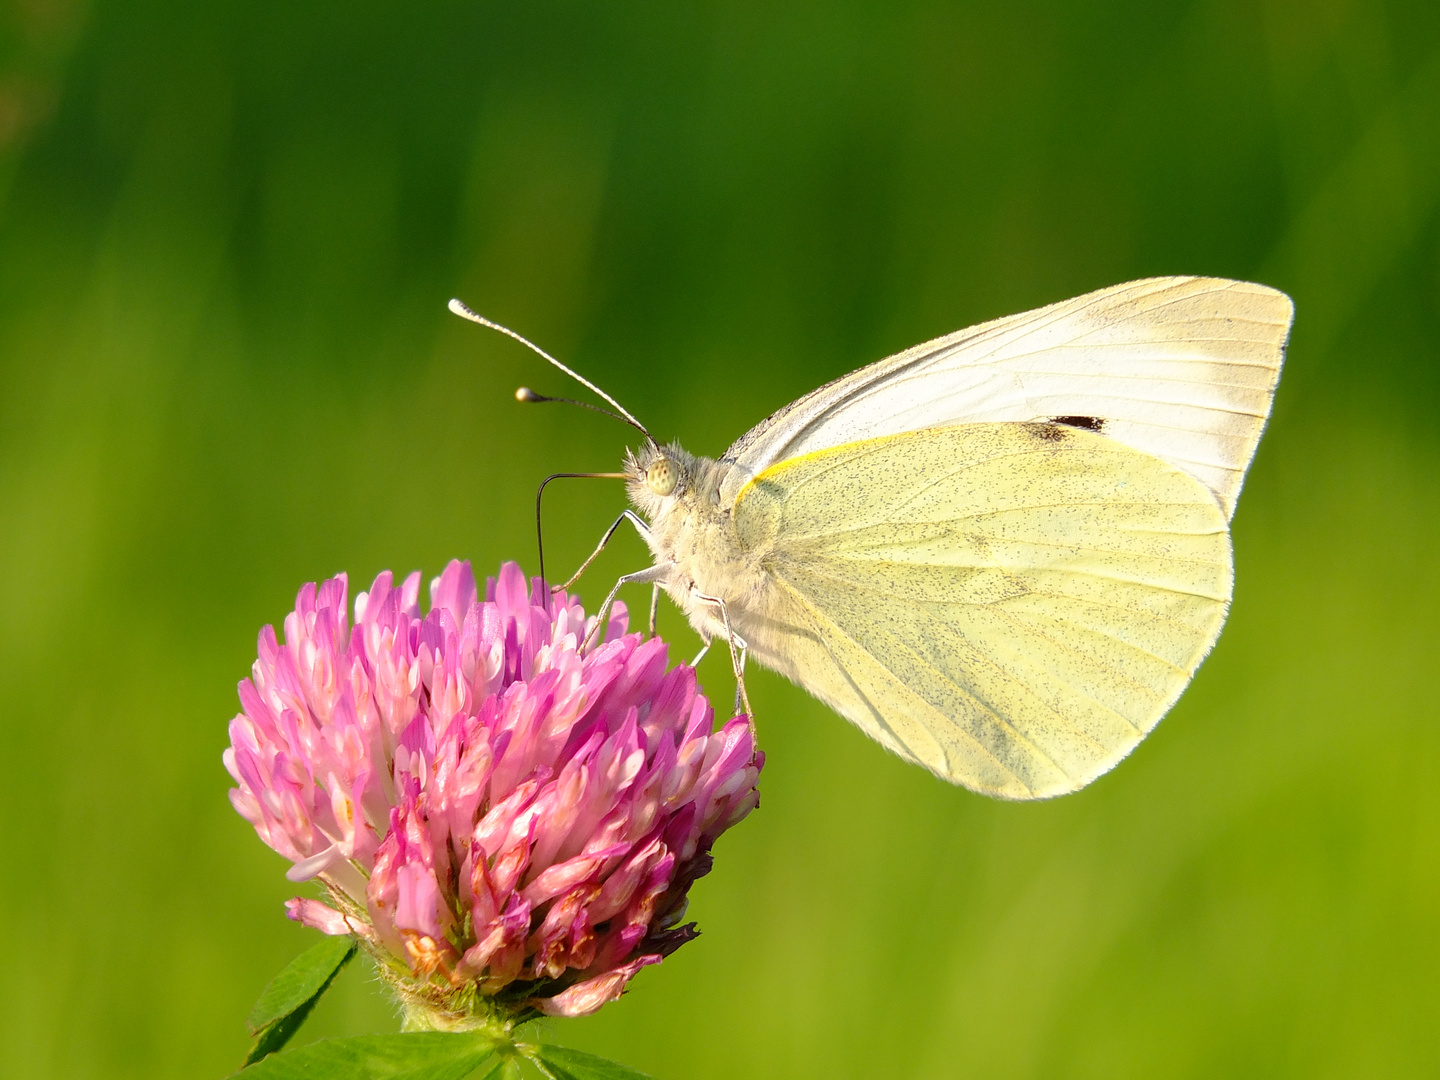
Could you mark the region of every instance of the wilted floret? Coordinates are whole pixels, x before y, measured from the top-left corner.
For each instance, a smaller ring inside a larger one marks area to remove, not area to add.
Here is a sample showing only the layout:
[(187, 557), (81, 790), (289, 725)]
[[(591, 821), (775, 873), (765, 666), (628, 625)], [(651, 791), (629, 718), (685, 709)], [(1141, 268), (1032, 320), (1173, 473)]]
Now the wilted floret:
[(665, 643), (628, 633), (622, 604), (601, 634), (574, 598), (558, 592), (546, 606), (539, 578), (530, 592), (517, 565), (506, 563), (480, 603), (469, 563), (455, 561), (432, 584), (429, 614), (418, 612), (419, 573), (394, 588), (388, 571), (356, 598), (354, 627), (347, 618), (346, 577), (305, 586), (284, 625), (284, 644), (265, 626), (251, 678), (239, 684), (242, 712), (232, 721), (225, 765), (236, 781), (231, 801), (267, 844), (292, 861), (291, 880), (321, 879), (331, 902), (296, 898), (287, 904), (291, 917), (330, 934), (354, 934), (366, 944), (405, 1001), (412, 1025), (456, 1026), (495, 1012), (583, 1015), (618, 997), (631, 977), (696, 935), (694, 924), (681, 924), (690, 885), (711, 868), (710, 845), (758, 804), (756, 781), (763, 762), (743, 715), (713, 732), (713, 711), (686, 664), (668, 670)]

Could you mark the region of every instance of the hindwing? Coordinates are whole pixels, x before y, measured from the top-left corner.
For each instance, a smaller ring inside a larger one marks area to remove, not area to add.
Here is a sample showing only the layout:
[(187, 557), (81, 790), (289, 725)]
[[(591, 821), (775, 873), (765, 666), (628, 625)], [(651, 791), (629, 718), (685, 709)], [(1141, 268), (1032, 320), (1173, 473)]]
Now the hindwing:
[(739, 540), (772, 581), (771, 620), (756, 655), (783, 671), (891, 749), (953, 782), (993, 795), (1024, 799), (1059, 795), (1083, 786), (1124, 757), (1169, 710), (1218, 636), (1231, 595), (1232, 563), (1226, 515), (1204, 484), (1176, 466), (1092, 432), (1050, 424), (989, 423), (934, 428), (841, 445), (780, 462), (758, 475), (741, 491), (733, 512)]

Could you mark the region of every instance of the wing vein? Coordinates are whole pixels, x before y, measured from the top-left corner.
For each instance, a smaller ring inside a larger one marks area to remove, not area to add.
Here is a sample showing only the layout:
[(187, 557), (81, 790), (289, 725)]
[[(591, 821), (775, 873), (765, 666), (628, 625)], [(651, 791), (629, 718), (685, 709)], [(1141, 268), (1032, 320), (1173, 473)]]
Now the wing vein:
[[(947, 685), (963, 696), (980, 704), (1019, 740), (1024, 742), (1067, 777), (1071, 774), (1027, 736), (1023, 735), (976, 687), (963, 685), (947, 671), (934, 665), (920, 654), (907, 641), (874, 623), (875, 632), (884, 636), (891, 645), (902, 650), (917, 663), (939, 675)], [(982, 648), (976, 645), (962, 629), (956, 631), (973, 655), (1001, 678), (1019, 689), (1049, 715), (1103, 752), (1109, 749), (1082, 729), (1072, 720), (1044, 699)], [(890, 596), (894, 594), (808, 568), (807, 572), (841, 582), (853, 589), (857, 588), (882, 596)], [(904, 685), (904, 681), (896, 671), (878, 657), (874, 651), (847, 632), (847, 636)], [(938, 712), (944, 712), (939, 706), (924, 698)], [(1093, 701), (1088, 694), (1077, 690), (1083, 696)], [(1122, 716), (1125, 723), (1133, 728), (1133, 724)], [(992, 606), (984, 605), (987, 609), (994, 610)], [(976, 607), (981, 605), (960, 605)]]

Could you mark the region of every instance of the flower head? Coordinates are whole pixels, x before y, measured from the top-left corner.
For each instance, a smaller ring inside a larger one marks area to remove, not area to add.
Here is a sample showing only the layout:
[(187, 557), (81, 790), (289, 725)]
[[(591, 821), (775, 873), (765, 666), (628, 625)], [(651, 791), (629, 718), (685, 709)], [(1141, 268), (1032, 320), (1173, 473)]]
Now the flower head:
[(665, 643), (628, 633), (622, 604), (601, 634), (574, 598), (558, 592), (545, 604), (539, 578), (529, 591), (518, 565), (506, 563), (480, 602), (469, 563), (454, 561), (430, 585), (430, 612), (420, 615), (418, 572), (395, 587), (388, 571), (355, 598), (353, 626), (348, 617), (345, 575), (302, 588), (280, 643), (270, 625), (260, 633), (258, 661), (239, 688), (242, 711), (232, 722), (224, 763), (236, 782), (231, 801), (267, 844), (293, 862), (290, 879), (323, 881), (330, 902), (297, 898), (288, 903), (289, 916), (326, 933), (356, 935), (405, 1002), (412, 1026), (452, 1026), (535, 1011), (582, 1016), (619, 996), (632, 976), (695, 936), (694, 924), (681, 924), (690, 885), (709, 870), (714, 839), (755, 807), (763, 755), (756, 752), (748, 718), (736, 717), (714, 732), (713, 711), (686, 664), (668, 670)]

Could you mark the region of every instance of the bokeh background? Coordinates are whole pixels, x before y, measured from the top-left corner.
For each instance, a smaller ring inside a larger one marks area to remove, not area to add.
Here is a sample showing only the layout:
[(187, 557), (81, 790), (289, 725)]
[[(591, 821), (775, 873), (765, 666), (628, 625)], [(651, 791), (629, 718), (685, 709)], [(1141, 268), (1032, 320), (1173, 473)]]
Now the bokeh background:
[[(0, 1072), (8, 1078), (221, 1077), (244, 1053), (243, 1017), (265, 981), (311, 938), (283, 917), (284, 865), (229, 808), (220, 755), (260, 625), (283, 617), (301, 583), (346, 569), (361, 584), (382, 568), (437, 572), (450, 557), (533, 562), (533, 491), (547, 471), (615, 467), (628, 431), (591, 413), (516, 405), (513, 387), (574, 391), (516, 345), (446, 314), (452, 294), (533, 337), (598, 381), (664, 436), (711, 455), (776, 406), (857, 365), (954, 328), (1146, 274), (1202, 273), (1260, 280), (1292, 292), (1299, 315), (1274, 415), (1234, 522), (1239, 588), (1229, 628), (1177, 709), (1127, 762), (1083, 793), (1040, 806), (991, 803), (900, 763), (776, 676), (751, 680), (768, 757), (762, 809), (724, 842), (692, 905), (705, 933), (596, 1018), (555, 1026), (550, 1035), (674, 1080), (744, 1077), (1413, 1077), (1440, 1070), (1440, 570), (1440, 7), (1431, 0), (1196, 0), (591, 3), (8, 0), (0, 49), (0, 832)], [(553, 567), (573, 567), (623, 503), (618, 484), (556, 486), (548, 526)], [(359, 964), (321, 1007), (304, 1036), (396, 1030), (397, 1020)], [(644, 565), (640, 541), (623, 533), (582, 590), (593, 603), (614, 575)], [(718, 701), (732, 689), (721, 657), (701, 669)], [(667, 607), (661, 625), (687, 657), (695, 640)]]

